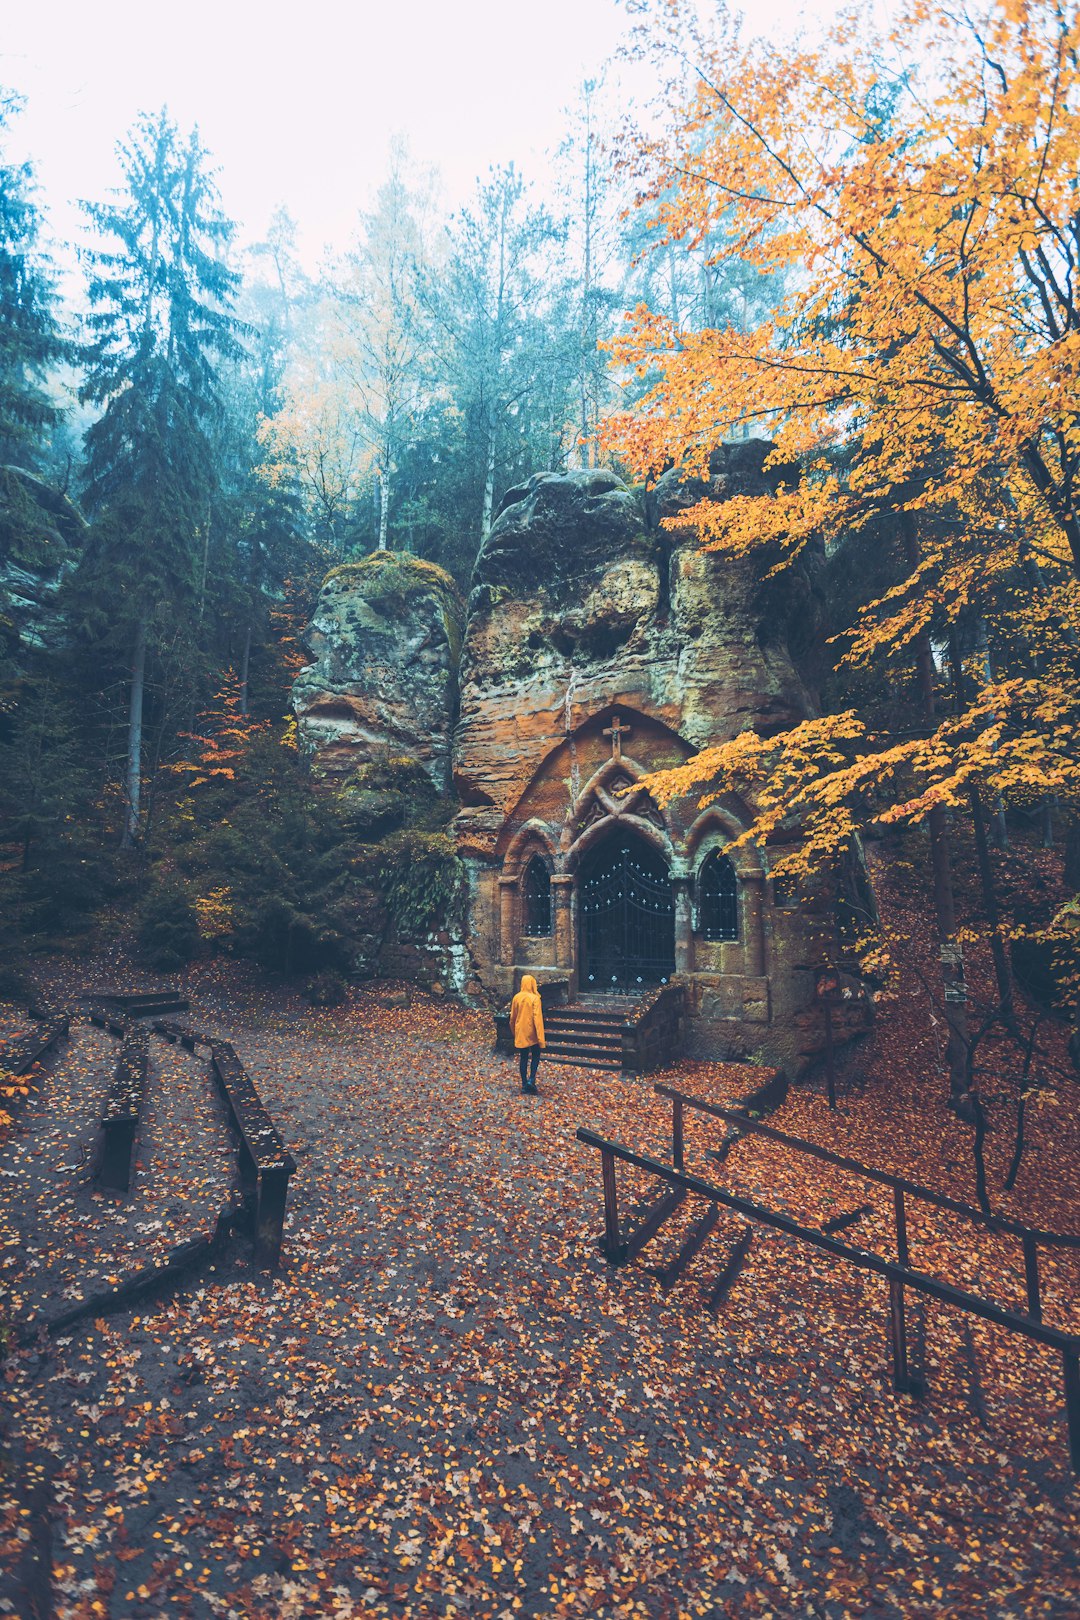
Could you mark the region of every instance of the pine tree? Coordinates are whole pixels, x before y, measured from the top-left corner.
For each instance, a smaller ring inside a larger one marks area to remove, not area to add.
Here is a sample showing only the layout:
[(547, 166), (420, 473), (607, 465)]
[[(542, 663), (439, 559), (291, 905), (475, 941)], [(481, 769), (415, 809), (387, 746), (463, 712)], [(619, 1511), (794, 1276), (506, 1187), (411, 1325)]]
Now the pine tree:
[(32, 468), (37, 464), (40, 434), (56, 420), (57, 412), (44, 385), (49, 369), (65, 352), (56, 323), (55, 292), (48, 262), (39, 248), (40, 216), (33, 194), (33, 174), (30, 164), (7, 162), (3, 148), (12, 122), (21, 105), (20, 97), (0, 91), (0, 462)]
[[(496, 489), (522, 470), (520, 452), (529, 421), (529, 407), (545, 396), (557, 398), (556, 414), (564, 417), (572, 386), (573, 357), (567, 353), (560, 377), (551, 379), (552, 343), (542, 320), (545, 288), (539, 252), (556, 232), (546, 212), (529, 204), (523, 178), (510, 166), (492, 172), (490, 179), (478, 187), (475, 203), (454, 221), (448, 262), (429, 284), (427, 294), (443, 383), (466, 419), (479, 500), (479, 543), (483, 542), (491, 526)], [(527, 471), (550, 465), (550, 445), (537, 457), (526, 456)]]
[[(40, 482), (46, 436), (59, 415), (47, 389), (49, 369), (63, 358), (67, 349), (57, 326), (54, 289), (48, 261), (39, 248), (40, 216), (34, 197), (31, 165), (6, 161), (5, 146), (11, 125), (22, 103), (18, 96), (0, 91), (0, 567), (57, 570), (67, 553), (63, 529), (51, 509), (63, 504), (63, 498)], [(4, 582), (0, 581), (0, 679), (5, 683), (20, 671), (19, 635)]]
[(184, 140), (165, 110), (153, 118), (143, 115), (119, 150), (126, 184), (108, 203), (83, 205), (99, 233), (113, 244), (89, 252), (90, 338), (82, 400), (104, 408), (86, 435), (86, 501), (96, 523), (81, 575), (84, 622), (105, 639), (121, 638), (130, 658), (130, 699), (127, 735), (125, 845), (139, 834), (143, 711), (147, 664), (158, 627), (191, 609), (203, 578), (215, 479), (211, 430), (221, 414), (220, 367), (242, 353), (240, 323), (229, 313), (239, 280), (224, 259), (233, 228), (220, 209), (218, 193), (196, 130)]

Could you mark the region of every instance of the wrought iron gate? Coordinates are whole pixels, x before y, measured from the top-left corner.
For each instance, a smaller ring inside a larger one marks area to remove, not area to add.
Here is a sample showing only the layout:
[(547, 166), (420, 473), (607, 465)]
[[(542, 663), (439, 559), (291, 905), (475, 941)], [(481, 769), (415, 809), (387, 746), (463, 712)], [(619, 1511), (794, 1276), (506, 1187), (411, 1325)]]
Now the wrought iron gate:
[(605, 843), (582, 867), (579, 891), (581, 960), (579, 981), (583, 990), (625, 993), (666, 982), (674, 971), (674, 902), (669, 872), (663, 859), (641, 841), (627, 836)]

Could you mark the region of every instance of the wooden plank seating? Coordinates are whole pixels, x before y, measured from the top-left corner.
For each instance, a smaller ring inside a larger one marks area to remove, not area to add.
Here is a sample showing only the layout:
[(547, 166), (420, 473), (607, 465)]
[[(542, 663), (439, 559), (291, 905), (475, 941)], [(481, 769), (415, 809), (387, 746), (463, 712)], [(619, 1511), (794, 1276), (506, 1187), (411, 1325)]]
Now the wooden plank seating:
[(123, 1043), (100, 1122), (103, 1135), (103, 1145), (96, 1176), (101, 1186), (124, 1193), (129, 1191), (135, 1149), (146, 1090), (148, 1059), (148, 1033), (144, 1027), (129, 1023), (123, 1033)]
[(148, 992), (123, 992), (99, 987), (80, 999), (129, 1018), (140, 1018), (188, 1010), (189, 1002), (177, 993), (167, 988)]
[(84, 1005), (84, 1015), (90, 1023), (105, 1030), (112, 1035), (122, 1039), (128, 1028), (128, 1020), (121, 1014), (112, 1010), (106, 1004), (88, 1003)]
[(193, 1052), (197, 1046), (209, 1047), (211, 1065), (236, 1144), (239, 1174), (245, 1211), (253, 1225), (256, 1264), (273, 1269), (280, 1260), (289, 1179), (297, 1167), (231, 1044), (215, 1036), (201, 1034), (175, 1022), (161, 1020), (153, 1025), (154, 1033)]
[(170, 1020), (157, 1020), (151, 1025), (152, 1032), (172, 1044), (178, 1044), (194, 1054), (197, 1047), (212, 1048), (219, 1037), (194, 1031), (186, 1026)]
[(31, 1010), (31, 1017), (41, 1015), (38, 1027), (21, 1036), (14, 1038), (0, 1046), (0, 1071), (17, 1076), (26, 1074), (58, 1040), (67, 1036), (69, 1032), (69, 1019), (64, 1013), (42, 1009)]
[(245, 1208), (253, 1218), (255, 1262), (261, 1267), (276, 1267), (280, 1258), (289, 1179), (297, 1167), (230, 1042), (215, 1041), (211, 1048), (211, 1065), (236, 1138), (241, 1187)]

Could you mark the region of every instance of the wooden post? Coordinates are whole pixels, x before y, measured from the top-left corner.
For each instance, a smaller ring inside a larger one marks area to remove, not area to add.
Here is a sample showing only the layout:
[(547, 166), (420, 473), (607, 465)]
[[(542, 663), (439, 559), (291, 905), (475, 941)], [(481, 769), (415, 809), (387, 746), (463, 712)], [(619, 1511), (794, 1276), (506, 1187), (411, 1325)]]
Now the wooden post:
[(681, 1170), (685, 1167), (684, 1154), (684, 1103), (681, 1097), (672, 1098), (673, 1105), (672, 1126), (672, 1161), (675, 1168)]
[(280, 1258), (290, 1170), (284, 1165), (264, 1169), (258, 1179), (258, 1186), (254, 1236), (254, 1257), (256, 1265), (269, 1269), (276, 1268)]
[(894, 1201), (898, 1263), (907, 1268), (910, 1263), (909, 1248), (906, 1227), (906, 1215), (903, 1189), (898, 1186), (894, 1186)]
[(135, 1117), (127, 1117), (102, 1122), (104, 1141), (97, 1179), (100, 1185), (114, 1191), (127, 1193), (130, 1187), (131, 1169), (137, 1123)]
[(902, 1393), (909, 1392), (910, 1384), (907, 1349), (903, 1283), (899, 1279), (889, 1276), (890, 1299), (889, 1316), (890, 1339), (893, 1361), (893, 1379), (895, 1391)]
[(1037, 1246), (1034, 1236), (1028, 1232), (1022, 1234), (1028, 1309), (1028, 1314), (1034, 1321), (1042, 1321), (1042, 1316)]
[(1063, 1354), (1064, 1384), (1067, 1424), (1071, 1465), (1075, 1473), (1080, 1473), (1080, 1358), (1076, 1349), (1064, 1349)]
[(607, 1150), (601, 1150), (604, 1198), (605, 1230), (602, 1248), (605, 1256), (609, 1263), (615, 1265), (620, 1264), (623, 1258), (623, 1246), (620, 1239), (617, 1210), (617, 1192), (614, 1154)]

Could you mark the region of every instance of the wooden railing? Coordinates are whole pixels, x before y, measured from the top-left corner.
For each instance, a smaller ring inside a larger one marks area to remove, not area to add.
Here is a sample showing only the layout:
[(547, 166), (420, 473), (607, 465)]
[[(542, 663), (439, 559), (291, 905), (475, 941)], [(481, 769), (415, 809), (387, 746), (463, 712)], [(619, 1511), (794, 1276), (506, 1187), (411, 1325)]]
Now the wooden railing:
[[(1059, 1351), (1062, 1357), (1064, 1403), (1072, 1468), (1080, 1474), (1080, 1335), (1045, 1325), (1035, 1314), (1021, 1315), (916, 1270), (907, 1263), (906, 1232), (902, 1220), (898, 1223), (898, 1247), (902, 1236), (904, 1259), (894, 1261), (852, 1246), (823, 1231), (808, 1227), (783, 1213), (726, 1190), (687, 1172), (682, 1166), (682, 1128), (678, 1118), (672, 1139), (680, 1162), (672, 1166), (612, 1142), (585, 1128), (577, 1130), (577, 1140), (600, 1151), (604, 1204), (604, 1230), (600, 1248), (611, 1265), (622, 1264), (654, 1234), (642, 1238), (641, 1229), (624, 1235), (619, 1228), (615, 1163), (623, 1162), (644, 1170), (667, 1184), (732, 1210), (752, 1222), (780, 1231), (832, 1258), (886, 1278), (889, 1290), (888, 1324), (894, 1387), (898, 1392), (922, 1395), (926, 1381), (909, 1366), (905, 1311), (905, 1290), (909, 1289)], [(701, 1111), (729, 1118), (742, 1129), (752, 1125), (741, 1116), (706, 1103)], [(1037, 1240), (1080, 1246), (1080, 1238), (1037, 1232)], [(701, 1101), (676, 1092), (672, 1100), (696, 1106)], [(756, 1126), (793, 1144), (798, 1140)], [(821, 1149), (816, 1156), (842, 1160)], [(950, 1200), (943, 1207), (968, 1209)], [(917, 1190), (914, 1183), (906, 1183), (904, 1191)], [(867, 1179), (888, 1179), (882, 1172)], [(671, 1096), (671, 1088), (656, 1088)]]
[(898, 1262), (906, 1266), (911, 1258), (907, 1229), (907, 1199), (913, 1199), (957, 1214), (990, 1231), (1008, 1234), (1020, 1240), (1024, 1262), (1028, 1315), (1032, 1320), (1042, 1321), (1042, 1309), (1038, 1251), (1040, 1246), (1080, 1250), (1080, 1234), (1062, 1234), (1035, 1228), (1003, 1215), (990, 1215), (971, 1205), (890, 1172), (884, 1171), (784, 1132), (732, 1110), (658, 1083), (653, 1090), (672, 1101), (672, 1162), (681, 1169), (685, 1161), (685, 1113), (687, 1109), (726, 1121), (742, 1133), (754, 1134), (847, 1171), (863, 1179), (890, 1187), (893, 1193), (894, 1227)]

